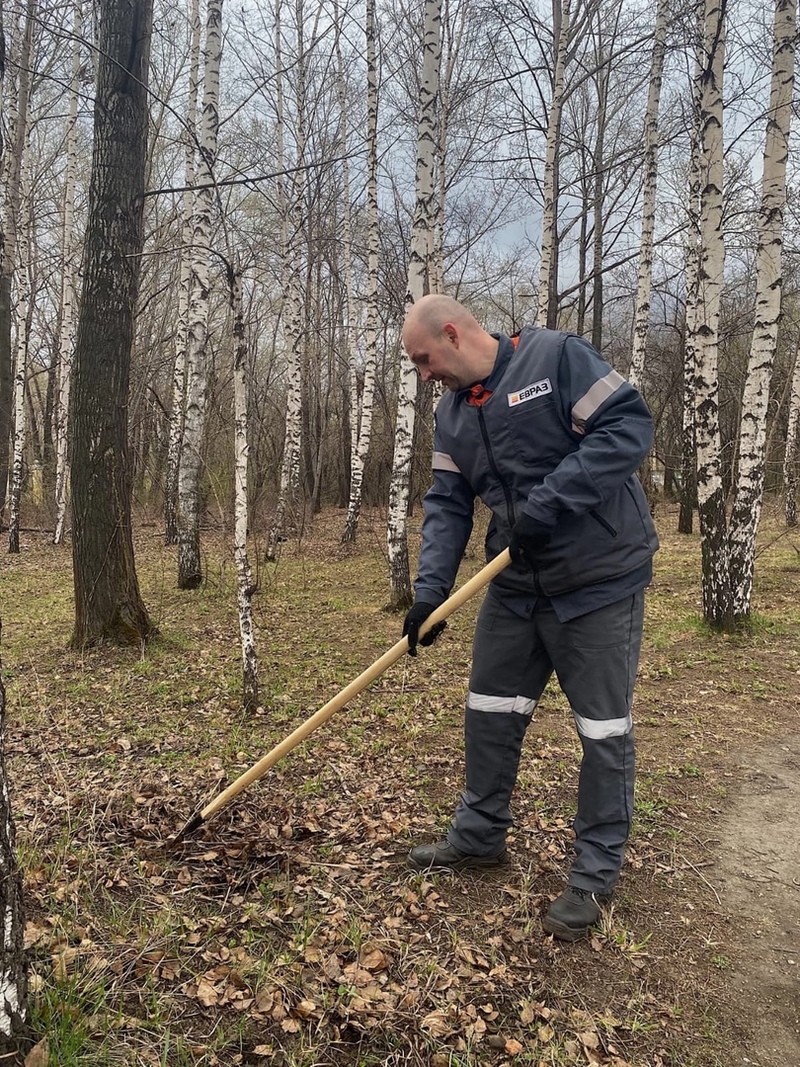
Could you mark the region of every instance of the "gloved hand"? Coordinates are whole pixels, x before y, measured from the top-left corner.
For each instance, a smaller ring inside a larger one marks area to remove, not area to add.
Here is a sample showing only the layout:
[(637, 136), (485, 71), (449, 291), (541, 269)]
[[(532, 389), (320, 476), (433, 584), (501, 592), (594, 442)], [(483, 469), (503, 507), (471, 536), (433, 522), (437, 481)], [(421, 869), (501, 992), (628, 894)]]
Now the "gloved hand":
[(447, 623), (443, 621), (435, 625), (423, 637), (419, 638), (419, 630), (421, 626), (429, 616), (439, 605), (421, 601), (416, 601), (406, 615), (403, 626), (402, 635), (407, 636), (409, 645), (409, 653), (412, 657), (417, 655), (417, 644), (428, 647), (441, 634), (446, 627)]
[(509, 547), (511, 558), (514, 563), (533, 567), (537, 565), (537, 556), (552, 538), (552, 527), (546, 525), (523, 511), (512, 529)]

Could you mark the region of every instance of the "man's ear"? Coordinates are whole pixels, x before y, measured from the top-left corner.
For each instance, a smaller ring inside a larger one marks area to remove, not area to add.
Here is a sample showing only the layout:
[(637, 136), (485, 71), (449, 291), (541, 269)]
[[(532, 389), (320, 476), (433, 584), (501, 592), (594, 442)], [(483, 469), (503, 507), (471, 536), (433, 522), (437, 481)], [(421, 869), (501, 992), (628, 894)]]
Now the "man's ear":
[(457, 348), (459, 347), (459, 337), (457, 327), (452, 323), (445, 323), (443, 327), (443, 333), (453, 345)]

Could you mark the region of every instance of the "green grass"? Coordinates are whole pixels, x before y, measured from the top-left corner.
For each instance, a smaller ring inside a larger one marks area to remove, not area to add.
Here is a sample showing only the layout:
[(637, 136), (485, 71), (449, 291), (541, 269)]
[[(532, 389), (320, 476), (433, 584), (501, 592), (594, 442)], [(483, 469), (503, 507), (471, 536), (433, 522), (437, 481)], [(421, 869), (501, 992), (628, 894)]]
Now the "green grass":
[[(232, 569), (223, 543), (207, 540), (208, 582), (189, 595), (173, 589), (173, 554), (151, 535), (136, 545), (140, 581), (161, 633), (143, 653), (105, 648), (79, 655), (66, 649), (73, 623), (68, 553), (36, 541), (18, 558), (3, 558), (3, 676), (8, 692), (8, 752), (29, 920), (42, 936), (31, 948), (33, 1034), (49, 1034), (53, 1064), (229, 1067), (259, 1062), (256, 1047), (284, 1066), (396, 1064), (405, 1067), (499, 1067), (504, 1063), (573, 1067), (587, 1058), (579, 1035), (599, 1033), (598, 1067), (611, 1066), (610, 1043), (635, 1067), (650, 1067), (663, 1047), (676, 1067), (713, 1067), (726, 1040), (724, 1023), (711, 1033), (708, 1020), (726, 1007), (720, 992), (736, 952), (732, 927), (713, 950), (694, 942), (692, 964), (685, 944), (700, 916), (720, 919), (698, 872), (738, 748), (788, 727), (800, 690), (795, 639), (799, 606), (782, 576), (786, 552), (773, 546), (758, 563), (768, 602), (747, 632), (728, 637), (712, 634), (697, 617), (697, 540), (673, 536), (665, 521), (647, 619), (636, 708), (639, 768), (631, 856), (611, 916), (593, 943), (565, 948), (544, 937), (540, 916), (563, 885), (569, 865), (580, 748), (567, 702), (553, 682), (527, 736), (514, 807), (517, 820), (508, 869), (485, 876), (420, 875), (405, 868), (407, 848), (442, 832), (462, 785), (462, 720), (475, 602), (458, 613), (436, 650), (398, 664), (175, 852), (163, 844), (196, 807), (233, 780), (396, 641), (401, 619), (386, 611), (385, 563), (366, 530), (363, 546), (345, 555), (338, 552), (338, 515), (322, 515), (309, 541), (287, 545), (278, 565), (262, 566), (256, 603), (262, 711), (245, 718), (239, 706), (240, 661)], [(52, 961), (64, 947), (77, 952), (61, 978)], [(521, 1022), (521, 1002), (540, 1005), (532, 1022)], [(523, 1046), (512, 1056), (501, 1043), (508, 1038)]]

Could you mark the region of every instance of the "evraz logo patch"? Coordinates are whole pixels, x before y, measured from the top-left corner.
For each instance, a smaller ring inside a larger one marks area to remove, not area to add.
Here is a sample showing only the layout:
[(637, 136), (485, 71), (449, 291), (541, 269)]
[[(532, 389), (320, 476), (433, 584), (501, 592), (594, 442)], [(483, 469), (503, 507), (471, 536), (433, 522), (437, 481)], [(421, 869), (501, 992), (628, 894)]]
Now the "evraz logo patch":
[(552, 386), (549, 378), (546, 378), (533, 383), (517, 391), (508, 394), (508, 405), (511, 407), (519, 405), (538, 397), (552, 392)]

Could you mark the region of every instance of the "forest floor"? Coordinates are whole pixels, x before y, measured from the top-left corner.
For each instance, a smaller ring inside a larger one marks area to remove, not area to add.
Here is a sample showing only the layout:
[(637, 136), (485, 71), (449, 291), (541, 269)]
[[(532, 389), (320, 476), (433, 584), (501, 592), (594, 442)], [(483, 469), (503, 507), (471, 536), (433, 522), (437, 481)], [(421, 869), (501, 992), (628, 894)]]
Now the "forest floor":
[[(399, 663), (176, 850), (165, 845), (193, 811), (239, 775), (399, 639), (400, 618), (383, 610), (388, 597), (382, 519), (365, 517), (357, 550), (340, 548), (343, 513), (327, 512), (302, 539), (286, 542), (278, 564), (258, 564), (257, 622), (263, 707), (247, 718), (239, 710), (240, 656), (231, 558), (226, 540), (209, 534), (205, 542), (207, 581), (191, 594), (175, 589), (175, 556), (154, 525), (137, 529), (137, 562), (143, 594), (160, 633), (146, 650), (68, 651), (73, 616), (70, 550), (26, 533), (19, 556), (0, 556), (3, 672), (8, 701), (6, 747), (25, 886), (35, 1064), (309, 1067), (391, 1065), (415, 1067), (627, 1067), (790, 1067), (800, 1061), (800, 534), (780, 528), (778, 509), (764, 521), (751, 631), (737, 636), (714, 635), (700, 620), (699, 539), (676, 536), (674, 511), (658, 516), (662, 543), (651, 588), (635, 713), (639, 766), (634, 830), (619, 890), (594, 937), (570, 946), (544, 936), (540, 917), (565, 883), (570, 857), (579, 750), (566, 701), (550, 686), (528, 732), (514, 807), (516, 819), (508, 866), (487, 873), (421, 874), (406, 868), (407, 849), (445, 829), (462, 781), (462, 714), (476, 601), (461, 609), (434, 648)], [(462, 570), (462, 581), (482, 563), (477, 537)]]

